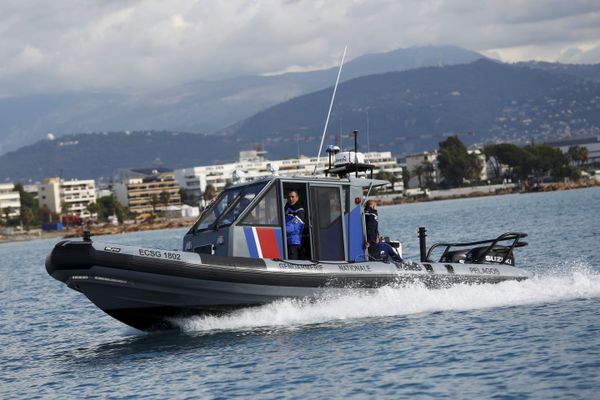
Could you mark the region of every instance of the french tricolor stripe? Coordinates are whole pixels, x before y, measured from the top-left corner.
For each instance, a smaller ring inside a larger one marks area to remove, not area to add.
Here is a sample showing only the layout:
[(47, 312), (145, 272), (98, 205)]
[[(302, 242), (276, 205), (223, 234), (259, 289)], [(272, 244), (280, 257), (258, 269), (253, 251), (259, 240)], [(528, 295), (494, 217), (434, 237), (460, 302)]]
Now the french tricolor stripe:
[(250, 257), (255, 258), (259, 258), (258, 254), (257, 245), (256, 239), (254, 233), (253, 228), (248, 227), (244, 227), (244, 233), (246, 238), (246, 242), (247, 244)]
[(281, 254), (283, 254), (282, 247), (282, 238), (280, 229), (270, 228), (244, 227), (244, 232), (250, 256), (256, 258), (281, 258)]

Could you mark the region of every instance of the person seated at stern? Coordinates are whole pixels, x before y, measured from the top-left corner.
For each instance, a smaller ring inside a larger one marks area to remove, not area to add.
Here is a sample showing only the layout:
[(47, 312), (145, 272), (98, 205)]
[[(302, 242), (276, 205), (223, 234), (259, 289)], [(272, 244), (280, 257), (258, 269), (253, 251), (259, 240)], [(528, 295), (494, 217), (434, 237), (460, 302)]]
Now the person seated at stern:
[(377, 233), (376, 242), (376, 254), (374, 258), (387, 262), (391, 259), (392, 260), (398, 262), (403, 262), (403, 260), (400, 256), (398, 252), (394, 247), (387, 243), (383, 241), (381, 235)]

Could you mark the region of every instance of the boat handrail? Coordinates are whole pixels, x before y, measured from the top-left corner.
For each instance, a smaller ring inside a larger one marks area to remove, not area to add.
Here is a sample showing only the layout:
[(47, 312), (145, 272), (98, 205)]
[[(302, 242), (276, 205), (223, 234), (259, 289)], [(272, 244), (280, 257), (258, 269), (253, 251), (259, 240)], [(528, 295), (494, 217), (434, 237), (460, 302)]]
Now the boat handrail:
[(432, 245), (429, 249), (426, 256), (426, 261), (431, 262), (430, 257), (434, 249), (441, 247), (445, 247), (444, 251), (440, 259), (442, 259), (452, 247), (470, 247), (480, 245), (489, 244), (479, 255), (473, 262), (477, 263), (489, 253), (500, 242), (513, 240), (512, 241), (511, 245), (506, 247), (507, 251), (500, 263), (505, 263), (514, 248), (527, 246), (528, 243), (519, 240), (528, 236), (526, 233), (518, 232), (507, 232), (494, 239), (490, 239), (472, 242), (452, 243), (442, 242)]

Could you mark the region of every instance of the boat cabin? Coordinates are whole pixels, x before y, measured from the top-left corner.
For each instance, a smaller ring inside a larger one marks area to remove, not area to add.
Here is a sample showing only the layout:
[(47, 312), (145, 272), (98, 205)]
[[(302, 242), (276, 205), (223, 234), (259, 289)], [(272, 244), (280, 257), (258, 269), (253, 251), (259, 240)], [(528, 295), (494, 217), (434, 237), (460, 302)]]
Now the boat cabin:
[(368, 260), (368, 255), (364, 249), (365, 233), (363, 210), (365, 189), (369, 191), (375, 187), (385, 185), (388, 181), (353, 177), (349, 178), (285, 177), (275, 176), (237, 185), (225, 189), (205, 211), (184, 237), (183, 250), (187, 251), (222, 256), (279, 259), (288, 259), (288, 253), (285, 220), (286, 195), (292, 191), (298, 192), (300, 205), (305, 210), (300, 259), (319, 261), (337, 261), (356, 262)]

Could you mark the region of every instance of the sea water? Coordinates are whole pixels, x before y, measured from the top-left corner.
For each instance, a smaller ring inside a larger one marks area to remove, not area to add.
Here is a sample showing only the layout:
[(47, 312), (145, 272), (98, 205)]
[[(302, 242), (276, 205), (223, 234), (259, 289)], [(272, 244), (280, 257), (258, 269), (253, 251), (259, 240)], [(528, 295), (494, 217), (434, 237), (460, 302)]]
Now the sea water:
[[(315, 303), (287, 300), (221, 317), (196, 317), (178, 320), (180, 331), (141, 333), (114, 320), (92, 305), (85, 297), (46, 275), (44, 260), (56, 240), (0, 244), (1, 303), (0, 324), (0, 398), (273, 398), (479, 398), (594, 399), (600, 391), (600, 187), (560, 192), (502, 196), (379, 207), (381, 233), (402, 240), (405, 258), (418, 260), (417, 227), (428, 228), (428, 242), (484, 239), (509, 231), (529, 232), (528, 247), (516, 249), (516, 265), (536, 273), (535, 279), (491, 285), (462, 285), (434, 291), (418, 285), (402, 288), (386, 287), (367, 295), (356, 293)], [(108, 242), (180, 249), (185, 228), (97, 238)]]

